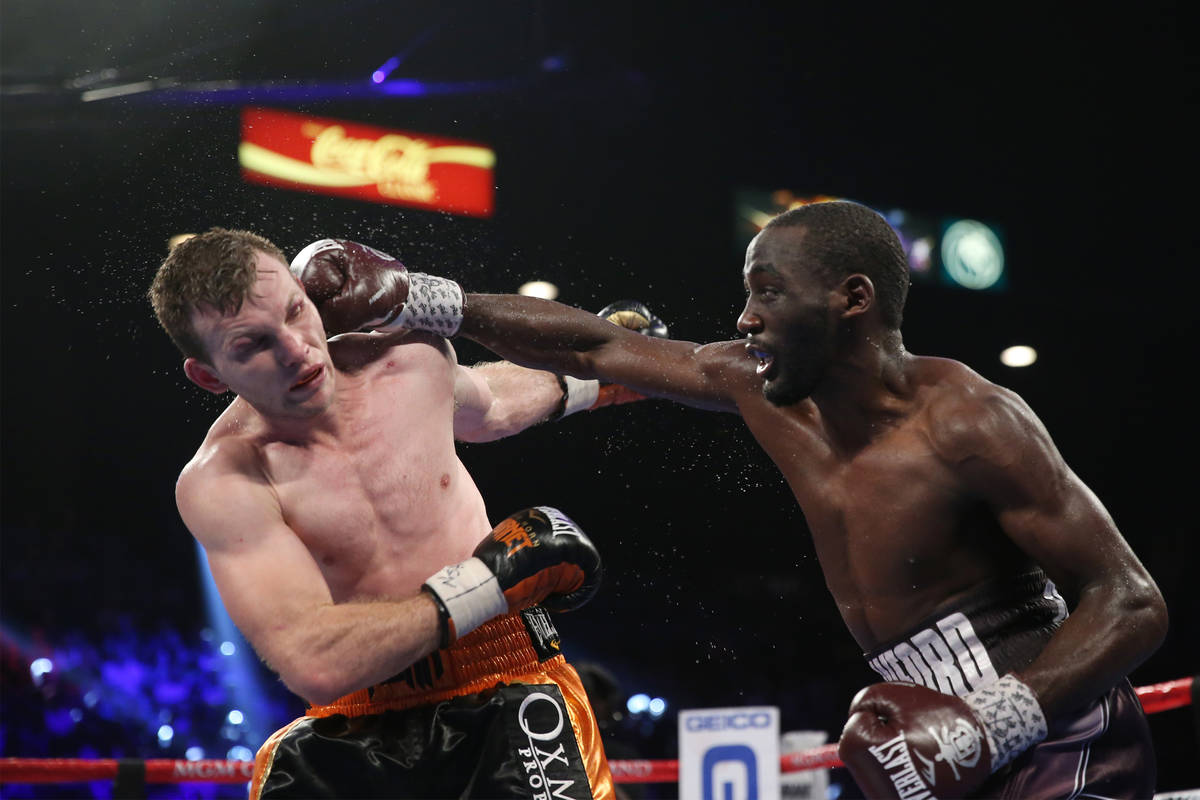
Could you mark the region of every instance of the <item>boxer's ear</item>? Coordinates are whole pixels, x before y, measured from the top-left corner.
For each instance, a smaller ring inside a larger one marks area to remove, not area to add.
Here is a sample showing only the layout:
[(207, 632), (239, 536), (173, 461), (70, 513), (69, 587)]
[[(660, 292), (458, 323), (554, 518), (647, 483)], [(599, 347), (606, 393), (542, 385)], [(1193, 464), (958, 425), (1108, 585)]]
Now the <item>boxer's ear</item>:
[(846, 277), (839, 285), (836, 290), (838, 310), (841, 317), (852, 317), (864, 313), (873, 306), (875, 298), (875, 288), (872, 281), (866, 274), (855, 273)]
[(194, 383), (207, 391), (217, 394), (221, 394), (229, 390), (229, 386), (224, 383), (213, 368), (193, 357), (189, 357), (184, 361), (183, 368), (186, 376)]

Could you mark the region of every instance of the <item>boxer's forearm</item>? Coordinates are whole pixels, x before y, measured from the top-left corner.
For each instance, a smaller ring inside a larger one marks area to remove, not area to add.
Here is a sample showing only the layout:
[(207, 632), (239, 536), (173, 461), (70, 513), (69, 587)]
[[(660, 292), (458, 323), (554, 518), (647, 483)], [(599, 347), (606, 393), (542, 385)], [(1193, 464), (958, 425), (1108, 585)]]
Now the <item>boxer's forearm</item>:
[(456, 407), (454, 422), (455, 438), (461, 441), (480, 442), (492, 441), (515, 434), (547, 419), (561, 404), (563, 391), (556, 375), (547, 371), (528, 369), (506, 361), (496, 361), (476, 365), (462, 372), (463, 380), (456, 383), (455, 397)]
[(256, 643), (256, 648), (269, 666), (276, 670), (288, 688), (312, 704), (327, 704), (349, 693), (383, 681), (397, 674), (420, 658), (436, 649), (439, 635), (437, 610), (434, 601), (423, 592), (402, 601), (358, 602), (328, 605), (317, 610), (282, 633), (275, 634), (271, 643)]
[(1164, 638), (1167, 627), (1167, 611), (1160, 593), (1149, 576), (1129, 575), (1116, 582), (1092, 585), (1081, 593), (1077, 607), (1054, 635), (1047, 646), (1031, 665), (1018, 673), (1018, 677), (1033, 689), (1046, 715), (1051, 721), (1086, 705), (1124, 678), (1156, 650)]
[(459, 334), (475, 341), (504, 358), (522, 366), (569, 374), (583, 378), (600, 377), (590, 372), (589, 361), (579, 356), (600, 347), (613, 338), (617, 327), (587, 311), (551, 301), (515, 295), (466, 294), (464, 315)]

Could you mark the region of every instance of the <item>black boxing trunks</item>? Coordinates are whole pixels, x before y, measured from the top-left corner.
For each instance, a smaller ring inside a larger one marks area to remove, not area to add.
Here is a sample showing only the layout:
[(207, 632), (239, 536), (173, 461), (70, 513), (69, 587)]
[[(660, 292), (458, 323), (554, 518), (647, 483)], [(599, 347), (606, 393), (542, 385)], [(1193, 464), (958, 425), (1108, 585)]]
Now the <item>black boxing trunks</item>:
[(990, 583), (960, 603), (954, 611), (921, 622), (908, 634), (865, 654), (868, 664), (886, 680), (916, 683), (946, 694), (961, 696), (996, 680), (1006, 673), (1027, 667), (1041, 651), (1067, 615), (1066, 604), (1042, 571), (1036, 571)]
[[(964, 695), (1031, 664), (1067, 615), (1066, 604), (1041, 569), (988, 584), (959, 603), (955, 610), (924, 621), (908, 633), (864, 655), (870, 666), (887, 681), (916, 683), (946, 694)], [(1080, 711), (1049, 723), (1048, 737), (994, 773), (974, 796), (981, 798), (1150, 798), (1154, 792), (1157, 766), (1149, 728), (1142, 706), (1127, 679)]]
[(285, 798), (521, 798), (528, 800), (610, 800), (616, 796), (596, 722), (578, 675), (561, 654), (557, 633), (544, 609), (536, 608), (491, 620), (446, 649), (432, 653), (387, 682), (355, 692), (328, 705), (309, 708), (306, 714), (273, 734), (257, 753), (249, 798)]

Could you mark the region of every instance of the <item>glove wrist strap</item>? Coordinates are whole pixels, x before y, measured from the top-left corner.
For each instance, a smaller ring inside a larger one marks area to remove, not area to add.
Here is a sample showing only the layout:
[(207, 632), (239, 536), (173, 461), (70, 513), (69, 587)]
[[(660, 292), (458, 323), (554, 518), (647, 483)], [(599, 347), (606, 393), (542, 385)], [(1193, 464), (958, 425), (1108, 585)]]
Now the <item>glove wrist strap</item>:
[(584, 380), (564, 375), (557, 375), (558, 380), (563, 393), (559, 405), (548, 419), (553, 422), (577, 412), (591, 408), (598, 399), (600, 384), (598, 380)]
[(465, 635), (489, 619), (508, 612), (507, 601), (495, 575), (479, 558), (473, 557), (458, 564), (445, 567), (426, 580), (423, 587), (434, 595), (444, 609), (448, 620), (448, 630), (443, 637), (446, 645)]
[(379, 325), (376, 330), (389, 332), (400, 329), (413, 329), (429, 331), (448, 338), (456, 335), (462, 322), (464, 299), (461, 287), (452, 280), (420, 273), (409, 272), (409, 291), (407, 301), (395, 316)]
[(1032, 690), (1012, 674), (1008, 674), (997, 681), (965, 695), (964, 700), (981, 722), (992, 754), (991, 771), (995, 772), (1030, 747), (1046, 738), (1048, 731), (1044, 714)]

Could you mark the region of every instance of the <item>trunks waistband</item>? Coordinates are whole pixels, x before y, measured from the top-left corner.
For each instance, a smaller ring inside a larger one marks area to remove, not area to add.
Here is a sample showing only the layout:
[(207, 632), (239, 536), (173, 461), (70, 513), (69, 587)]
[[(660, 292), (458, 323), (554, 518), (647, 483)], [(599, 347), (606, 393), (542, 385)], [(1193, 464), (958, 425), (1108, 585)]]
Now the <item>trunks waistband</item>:
[(385, 682), (353, 692), (329, 704), (309, 707), (306, 714), (311, 717), (323, 717), (338, 714), (357, 716), (410, 708), (442, 701), (453, 697), (477, 693), (531, 672), (544, 671), (552, 660), (565, 662), (559, 637), (545, 609), (536, 607), (490, 620), (445, 649), (435, 651)]
[(959, 609), (925, 621), (908, 633), (864, 655), (870, 667), (888, 681), (916, 683), (944, 693), (962, 696), (994, 681), (1006, 673), (1027, 666), (1041, 651), (1067, 614), (1066, 604), (1046, 576), (1039, 570), (989, 584), (959, 604)]

